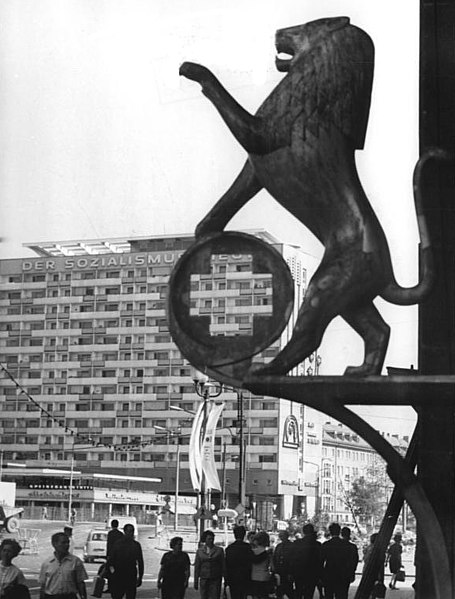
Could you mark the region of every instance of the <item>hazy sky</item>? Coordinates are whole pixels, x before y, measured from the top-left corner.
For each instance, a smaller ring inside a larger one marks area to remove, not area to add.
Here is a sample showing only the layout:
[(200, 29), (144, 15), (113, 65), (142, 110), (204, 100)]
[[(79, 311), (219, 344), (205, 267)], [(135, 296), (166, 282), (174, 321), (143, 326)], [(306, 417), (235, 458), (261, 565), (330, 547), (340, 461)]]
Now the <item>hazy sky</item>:
[[(23, 242), (188, 233), (231, 183), (245, 161), (245, 155), (197, 85), (178, 77), (178, 65), (184, 60), (196, 60), (210, 67), (244, 107), (253, 112), (282, 77), (274, 68), (274, 30), (322, 17), (345, 15), (371, 35), (376, 47), (375, 80), (366, 147), (357, 157), (362, 182), (388, 236), (397, 278), (405, 286), (416, 282), (417, 238), (411, 186), (412, 170), (417, 157), (418, 89), (418, 0), (246, 0), (2, 0), (0, 7), (0, 130), (1, 258), (31, 256), (22, 246)], [(309, 233), (262, 191), (230, 224), (231, 229), (265, 228), (281, 239), (320, 256), (321, 249)], [(380, 301), (376, 302), (393, 331), (386, 364), (405, 367), (416, 362), (416, 308), (395, 308)], [(331, 325), (321, 348), (323, 374), (339, 374), (346, 365), (362, 361), (362, 343), (338, 320)]]

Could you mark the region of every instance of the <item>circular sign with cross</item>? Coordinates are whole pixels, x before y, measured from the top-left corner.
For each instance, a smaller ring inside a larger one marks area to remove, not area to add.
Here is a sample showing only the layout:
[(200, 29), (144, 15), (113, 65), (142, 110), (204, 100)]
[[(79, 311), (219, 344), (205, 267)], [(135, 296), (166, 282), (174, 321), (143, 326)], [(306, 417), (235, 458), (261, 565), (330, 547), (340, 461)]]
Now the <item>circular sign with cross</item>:
[(208, 235), (196, 241), (179, 260), (172, 273), (169, 283), (168, 317), (171, 336), (183, 355), (193, 366), (223, 382), (239, 386), (251, 364), (253, 356), (265, 349), (280, 336), (285, 327), (293, 308), (294, 293), (292, 276), (286, 262), (278, 251), (261, 239), (248, 234), (235, 232), (223, 232)]

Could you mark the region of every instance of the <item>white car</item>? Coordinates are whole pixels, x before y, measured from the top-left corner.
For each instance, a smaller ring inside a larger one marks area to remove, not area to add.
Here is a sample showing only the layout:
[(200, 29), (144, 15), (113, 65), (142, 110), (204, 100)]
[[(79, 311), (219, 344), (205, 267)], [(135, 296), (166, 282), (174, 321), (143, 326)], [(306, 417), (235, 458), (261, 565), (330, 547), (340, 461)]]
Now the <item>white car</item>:
[(83, 549), (83, 561), (89, 563), (94, 561), (97, 559), (106, 559), (107, 539), (108, 530), (103, 529), (92, 529), (89, 533)]

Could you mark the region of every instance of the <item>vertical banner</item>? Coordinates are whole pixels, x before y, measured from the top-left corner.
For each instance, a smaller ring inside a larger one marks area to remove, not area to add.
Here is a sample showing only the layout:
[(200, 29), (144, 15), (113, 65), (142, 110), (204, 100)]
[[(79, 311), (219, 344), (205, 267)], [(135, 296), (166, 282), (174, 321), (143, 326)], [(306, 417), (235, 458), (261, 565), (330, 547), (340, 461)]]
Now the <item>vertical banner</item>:
[(216, 427), (220, 416), (225, 404), (223, 403), (220, 404), (208, 403), (207, 408), (208, 415), (202, 438), (201, 453), (202, 469), (205, 477), (206, 489), (221, 491), (221, 487), (219, 478), (214, 457), (214, 450)]
[(204, 402), (202, 402), (199, 407), (195, 415), (192, 427), (189, 446), (189, 466), (192, 485), (194, 490), (197, 491), (201, 490), (202, 471), (201, 448), (201, 434), (204, 417)]

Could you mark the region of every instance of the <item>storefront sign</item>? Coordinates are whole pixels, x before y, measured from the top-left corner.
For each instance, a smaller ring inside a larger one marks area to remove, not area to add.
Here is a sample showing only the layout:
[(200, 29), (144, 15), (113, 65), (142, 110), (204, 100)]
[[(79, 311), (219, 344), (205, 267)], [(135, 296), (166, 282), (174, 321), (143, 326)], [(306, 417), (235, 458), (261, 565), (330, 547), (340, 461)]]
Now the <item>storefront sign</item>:
[(294, 415), (289, 415), (286, 419), (284, 424), (283, 433), (283, 437), (282, 446), (288, 448), (299, 449), (299, 429), (297, 420)]
[(294, 480), (289, 480), (283, 479), (279, 482), (284, 486), (290, 486), (297, 487), (298, 485), (298, 481)]
[[(128, 254), (128, 253), (110, 255), (94, 256), (86, 256), (62, 258), (46, 259), (34, 259), (22, 261), (22, 270), (26, 272), (34, 271), (39, 272), (61, 270), (106, 268), (107, 267), (126, 267), (155, 266), (173, 264), (177, 261), (184, 252), (182, 250), (177, 252)], [(218, 261), (237, 260), (242, 260), (246, 256), (240, 255), (219, 255), (216, 257)]]

